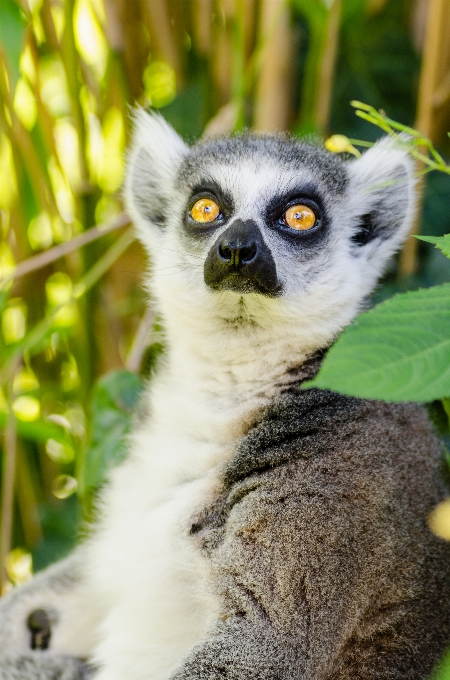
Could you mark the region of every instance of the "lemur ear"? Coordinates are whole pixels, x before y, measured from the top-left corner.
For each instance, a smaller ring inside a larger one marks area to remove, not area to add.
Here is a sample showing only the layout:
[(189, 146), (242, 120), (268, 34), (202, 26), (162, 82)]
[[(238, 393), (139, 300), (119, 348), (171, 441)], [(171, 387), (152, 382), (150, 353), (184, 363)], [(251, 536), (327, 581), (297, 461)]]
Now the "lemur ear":
[(352, 206), (351, 213), (356, 217), (355, 230), (352, 239), (357, 254), (363, 255), (381, 269), (389, 258), (401, 245), (406, 238), (412, 225), (416, 206), (415, 193), (414, 162), (403, 146), (391, 138), (384, 138), (363, 154), (361, 158), (350, 162), (348, 169), (350, 177), (350, 195)]
[(162, 228), (166, 218), (167, 210), (173, 189), (173, 183), (179, 164), (188, 151), (188, 147), (168, 123), (159, 114), (147, 113), (141, 108), (137, 108), (134, 114), (134, 125), (131, 146), (128, 157), (124, 194), (127, 211), (139, 231), (139, 235), (145, 243), (151, 238), (151, 232), (155, 232), (155, 227)]

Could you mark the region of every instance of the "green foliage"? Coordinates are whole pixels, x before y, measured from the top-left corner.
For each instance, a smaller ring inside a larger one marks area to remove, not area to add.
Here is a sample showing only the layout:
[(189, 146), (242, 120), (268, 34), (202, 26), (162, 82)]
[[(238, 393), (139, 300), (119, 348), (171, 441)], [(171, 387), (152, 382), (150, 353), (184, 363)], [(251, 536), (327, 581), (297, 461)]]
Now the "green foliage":
[(420, 240), (431, 243), (436, 245), (436, 247), (440, 250), (450, 259), (450, 233), (441, 237), (421, 236), (415, 236)]
[[(442, 399), (446, 412), (450, 393), (450, 284), (445, 284), (427, 289), (397, 295), (358, 317), (330, 349), (319, 373), (309, 385), (332, 390), (355, 396), (390, 401), (418, 401), (429, 402)], [(411, 155), (426, 166), (425, 172), (435, 169), (450, 175), (450, 167), (426, 137), (416, 130), (392, 120), (372, 107), (357, 101), (352, 101), (358, 116), (376, 125), (406, 148)], [(450, 234), (439, 237), (423, 236), (418, 238), (423, 241), (433, 243), (450, 259)]]
[(108, 472), (125, 459), (126, 453), (126, 436), (130, 429), (133, 417), (143, 389), (143, 383), (140, 377), (134, 373), (127, 371), (114, 371), (99, 380), (94, 389), (90, 406), (91, 418), (90, 434), (86, 447), (83, 459), (83, 467), (80, 476), (80, 491), (83, 495), (96, 489), (103, 483)]
[(12, 0), (3, 0), (0, 4), (0, 44), (3, 48), (7, 57), (13, 82), (16, 83), (19, 76), (19, 64), (25, 35), (26, 21), (17, 3)]
[(358, 317), (354, 323), (344, 332), (328, 352), (322, 368), (312, 385), (360, 397), (393, 401), (430, 401), (443, 398), (450, 393), (450, 283), (427, 289), (397, 295)]

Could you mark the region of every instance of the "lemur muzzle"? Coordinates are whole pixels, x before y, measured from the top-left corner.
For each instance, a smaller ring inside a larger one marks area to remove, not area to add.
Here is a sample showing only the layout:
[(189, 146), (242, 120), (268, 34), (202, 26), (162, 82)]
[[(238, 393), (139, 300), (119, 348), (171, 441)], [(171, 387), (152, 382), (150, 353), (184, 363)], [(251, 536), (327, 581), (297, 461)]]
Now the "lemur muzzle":
[(213, 245), (209, 252), (204, 265), (204, 275), (206, 284), (214, 290), (231, 290), (242, 293), (252, 293), (256, 292), (271, 296), (281, 294), (281, 285), (278, 281), (274, 259), (260, 232), (258, 225), (252, 220), (245, 221), (238, 219), (233, 222), (219, 237)]

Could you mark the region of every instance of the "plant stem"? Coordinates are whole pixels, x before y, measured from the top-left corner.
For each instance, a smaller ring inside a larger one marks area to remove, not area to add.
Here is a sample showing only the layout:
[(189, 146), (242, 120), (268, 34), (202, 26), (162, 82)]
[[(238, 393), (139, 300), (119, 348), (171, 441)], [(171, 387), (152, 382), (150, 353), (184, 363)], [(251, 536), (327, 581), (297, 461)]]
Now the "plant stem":
[(123, 213), (111, 221), (100, 224), (86, 231), (67, 242), (54, 247), (44, 252), (30, 258), (18, 264), (14, 271), (4, 278), (0, 278), (2, 285), (12, 279), (17, 279), (23, 276), (39, 269), (64, 256), (107, 234), (125, 226), (130, 223), (128, 216)]

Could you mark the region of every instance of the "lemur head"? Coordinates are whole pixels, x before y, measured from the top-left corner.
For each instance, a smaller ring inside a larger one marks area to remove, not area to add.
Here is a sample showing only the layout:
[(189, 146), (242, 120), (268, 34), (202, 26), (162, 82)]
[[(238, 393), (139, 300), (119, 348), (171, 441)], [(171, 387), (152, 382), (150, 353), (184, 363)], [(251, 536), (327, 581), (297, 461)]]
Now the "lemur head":
[(358, 159), (346, 162), (320, 147), (284, 136), (247, 134), (202, 141), (189, 148), (161, 117), (138, 110), (135, 117), (134, 139), (130, 153), (125, 193), (127, 208), (152, 259), (150, 286), (167, 324), (183, 336), (219, 332), (227, 336), (287, 335), (306, 353), (328, 345), (360, 309), (365, 298), (370, 294), (391, 255), (398, 249), (408, 233), (414, 210), (414, 185), (412, 164), (406, 152), (391, 140), (382, 140)]

